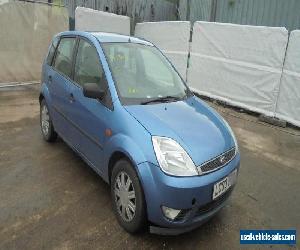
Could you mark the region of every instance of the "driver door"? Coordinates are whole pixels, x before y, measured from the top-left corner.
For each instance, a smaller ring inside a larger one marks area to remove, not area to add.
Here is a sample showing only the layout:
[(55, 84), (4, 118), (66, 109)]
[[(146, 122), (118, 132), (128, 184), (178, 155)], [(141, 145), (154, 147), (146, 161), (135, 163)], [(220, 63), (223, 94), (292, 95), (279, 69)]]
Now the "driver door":
[[(98, 172), (102, 173), (103, 153), (103, 148), (107, 139), (105, 136), (105, 130), (110, 127), (112, 117), (113, 113), (112, 108), (112, 104), (109, 90), (105, 75), (96, 47), (90, 42), (80, 37), (74, 65), (73, 83), (70, 87), (70, 96), (72, 96), (72, 100), (70, 112), (70, 116), (72, 121), (76, 127), (76, 134), (73, 135), (73, 140), (78, 150), (94, 167)], [(97, 83), (100, 88), (106, 90), (104, 100), (99, 100), (88, 98), (84, 96), (82, 86), (87, 83)]]

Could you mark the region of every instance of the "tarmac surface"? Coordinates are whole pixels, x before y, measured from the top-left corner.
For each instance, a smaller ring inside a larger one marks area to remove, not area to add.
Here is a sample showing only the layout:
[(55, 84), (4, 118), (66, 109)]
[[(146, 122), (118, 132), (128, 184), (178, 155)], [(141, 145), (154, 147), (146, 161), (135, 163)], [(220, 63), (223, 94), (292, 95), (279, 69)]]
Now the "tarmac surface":
[[(60, 139), (52, 144), (44, 142), (40, 133), (39, 120), (38, 85), (17, 88), (0, 89), (0, 249), (254, 249), (278, 249), (299, 249), (300, 214), (300, 130), (293, 128), (280, 128), (258, 121), (256, 116), (238, 112), (230, 108), (211, 103), (228, 121), (237, 135), (241, 154), (241, 165), (238, 183), (227, 206), (211, 220), (198, 229), (176, 237), (155, 235), (145, 232), (134, 236), (127, 233), (119, 226), (112, 210), (109, 186), (91, 169)], [(242, 246), (239, 242), (239, 229), (297, 229), (297, 246)]]

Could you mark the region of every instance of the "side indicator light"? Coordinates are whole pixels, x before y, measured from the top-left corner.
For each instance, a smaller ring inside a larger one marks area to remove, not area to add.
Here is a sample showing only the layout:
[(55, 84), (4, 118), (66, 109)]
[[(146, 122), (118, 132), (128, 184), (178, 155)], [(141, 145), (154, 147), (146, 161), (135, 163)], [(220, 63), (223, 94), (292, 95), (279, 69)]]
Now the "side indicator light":
[(112, 136), (112, 130), (108, 128), (106, 129), (105, 130), (105, 136), (108, 137)]

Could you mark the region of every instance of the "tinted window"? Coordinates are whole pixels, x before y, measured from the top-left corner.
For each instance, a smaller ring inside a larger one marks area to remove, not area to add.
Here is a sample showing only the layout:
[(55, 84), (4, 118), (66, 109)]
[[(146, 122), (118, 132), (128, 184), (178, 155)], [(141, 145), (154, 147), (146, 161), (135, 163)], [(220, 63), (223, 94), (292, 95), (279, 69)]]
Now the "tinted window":
[(59, 39), (60, 38), (56, 37), (52, 40), (51, 46), (50, 44), (49, 52), (47, 58), (47, 64), (50, 65), (52, 64), (53, 57), (55, 52), (55, 50), (57, 46)]
[(74, 77), (74, 81), (78, 83), (78, 84), (82, 86), (86, 83), (96, 83), (103, 89), (107, 88), (106, 87), (106, 82), (104, 72), (100, 63), (100, 60), (97, 52), (95, 47), (88, 42), (84, 40), (80, 40), (76, 59)]
[(62, 38), (58, 46), (58, 47), (55, 59), (54, 66), (58, 71), (65, 75), (69, 77), (71, 77), (72, 67), (72, 59), (73, 51), (75, 44), (76, 39), (74, 38)]

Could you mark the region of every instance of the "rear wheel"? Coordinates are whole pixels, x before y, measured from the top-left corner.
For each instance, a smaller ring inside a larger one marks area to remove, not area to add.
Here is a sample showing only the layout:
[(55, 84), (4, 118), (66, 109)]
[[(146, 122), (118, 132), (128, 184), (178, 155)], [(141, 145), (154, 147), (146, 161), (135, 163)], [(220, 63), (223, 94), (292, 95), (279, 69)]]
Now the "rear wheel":
[(56, 140), (57, 136), (57, 134), (54, 129), (53, 124), (50, 117), (49, 113), (48, 108), (44, 99), (41, 101), (40, 108), (40, 121), (41, 131), (44, 139), (48, 142), (52, 142)]
[(132, 165), (125, 159), (122, 159), (117, 162), (113, 168), (111, 179), (111, 195), (113, 203), (113, 209), (117, 217), (119, 224), (127, 231), (131, 233), (135, 233), (144, 229), (146, 222), (146, 206), (143, 191), (140, 182), (136, 173)]

